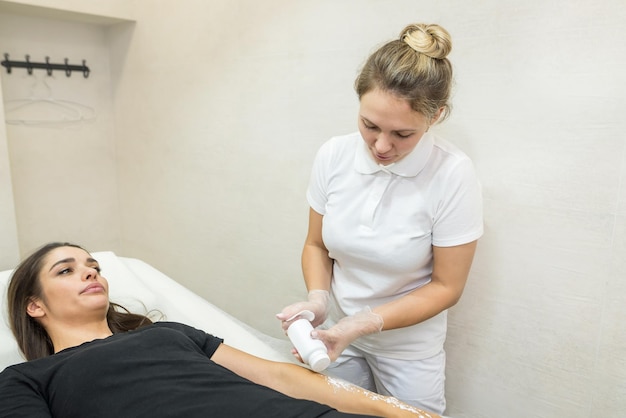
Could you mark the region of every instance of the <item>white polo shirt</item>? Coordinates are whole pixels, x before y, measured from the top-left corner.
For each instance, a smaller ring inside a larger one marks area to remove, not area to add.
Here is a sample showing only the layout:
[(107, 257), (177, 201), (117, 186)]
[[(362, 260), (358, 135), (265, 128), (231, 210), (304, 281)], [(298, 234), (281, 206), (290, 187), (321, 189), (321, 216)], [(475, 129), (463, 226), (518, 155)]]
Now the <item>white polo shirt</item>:
[[(359, 132), (351, 134), (332, 138), (321, 147), (314, 162), (307, 198), (311, 208), (323, 216), (322, 236), (330, 256), (334, 261), (331, 288), (331, 312), (325, 325), (330, 326), (344, 316), (353, 314), (368, 306), (372, 308), (398, 298), (428, 283), (432, 272), (432, 246), (454, 246), (477, 240), (483, 234), (482, 203), (480, 188), (471, 160), (455, 146), (427, 131), (411, 153), (396, 163), (386, 166), (378, 165), (373, 159)], [(417, 325), (361, 337), (353, 343), (357, 348), (392, 358), (411, 359), (427, 358), (439, 352), (445, 340), (447, 310)]]

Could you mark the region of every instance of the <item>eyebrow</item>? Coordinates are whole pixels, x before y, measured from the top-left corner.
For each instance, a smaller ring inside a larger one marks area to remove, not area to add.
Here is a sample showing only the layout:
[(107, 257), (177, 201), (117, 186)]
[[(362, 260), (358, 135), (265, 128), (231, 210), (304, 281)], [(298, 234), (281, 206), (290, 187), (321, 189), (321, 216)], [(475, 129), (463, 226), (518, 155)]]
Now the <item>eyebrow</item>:
[[(75, 262), (77, 260), (74, 258), (67, 258), (58, 261), (52, 265), (49, 271), (50, 271), (56, 266), (60, 264)], [(91, 258), (87, 258), (86, 262), (93, 262), (98, 263), (96, 259), (89, 257)]]

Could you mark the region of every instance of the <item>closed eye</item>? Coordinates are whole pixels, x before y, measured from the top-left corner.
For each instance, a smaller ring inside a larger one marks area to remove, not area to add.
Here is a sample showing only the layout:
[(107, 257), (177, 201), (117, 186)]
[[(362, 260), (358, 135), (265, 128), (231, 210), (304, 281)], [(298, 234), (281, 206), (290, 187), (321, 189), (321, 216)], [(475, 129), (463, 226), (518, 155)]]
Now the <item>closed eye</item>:
[(377, 130), (378, 128), (374, 125), (368, 123), (363, 120), (362, 123), (365, 128), (369, 130)]
[[(361, 122), (365, 129), (372, 131), (379, 131), (380, 129), (369, 121), (363, 118), (362, 117)], [(412, 131), (394, 131), (393, 134), (399, 138), (401, 139), (405, 139), (410, 137), (416, 132)]]
[(396, 135), (400, 138), (408, 138), (414, 134), (412, 133), (407, 133), (401, 134), (400, 132), (396, 132)]

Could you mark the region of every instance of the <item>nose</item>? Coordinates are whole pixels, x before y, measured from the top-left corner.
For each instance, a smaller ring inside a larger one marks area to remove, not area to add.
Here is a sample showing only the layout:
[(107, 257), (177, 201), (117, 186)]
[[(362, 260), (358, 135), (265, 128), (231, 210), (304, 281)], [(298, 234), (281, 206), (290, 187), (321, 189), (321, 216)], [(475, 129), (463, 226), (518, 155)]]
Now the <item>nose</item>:
[(97, 271), (95, 268), (91, 267), (86, 267), (84, 272), (83, 273), (83, 280), (85, 281), (92, 280), (96, 279), (97, 275)]
[(381, 154), (385, 154), (391, 150), (393, 146), (392, 143), (387, 135), (383, 133), (380, 133), (376, 139), (374, 146), (377, 152)]

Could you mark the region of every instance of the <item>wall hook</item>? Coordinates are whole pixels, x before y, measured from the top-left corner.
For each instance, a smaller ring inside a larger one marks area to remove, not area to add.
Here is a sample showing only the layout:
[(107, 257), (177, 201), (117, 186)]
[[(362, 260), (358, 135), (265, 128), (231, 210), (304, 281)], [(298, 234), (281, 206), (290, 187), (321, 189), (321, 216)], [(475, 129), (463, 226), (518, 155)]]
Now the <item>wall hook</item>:
[(84, 78), (88, 78), (90, 71), (88, 67), (86, 65), (86, 60), (82, 60), (83, 66), (83, 74)]
[(7, 53), (4, 54), (5, 59), (2, 63), (2, 65), (6, 67), (7, 71), (7, 73), (11, 74), (11, 67), (9, 59), (9, 54)]
[(53, 70), (49, 61), (49, 57), (47, 55), (46, 58), (46, 71), (48, 76), (52, 76), (52, 72)]
[(31, 63), (30, 62), (30, 57), (29, 55), (25, 55), (26, 68), (29, 75), (32, 75), (33, 71), (33, 67)]
[(71, 75), (71, 70), (69, 66), (68, 59), (69, 58), (65, 58), (64, 63), (65, 61), (65, 72), (67, 77), (70, 77)]

